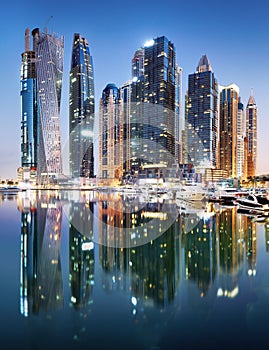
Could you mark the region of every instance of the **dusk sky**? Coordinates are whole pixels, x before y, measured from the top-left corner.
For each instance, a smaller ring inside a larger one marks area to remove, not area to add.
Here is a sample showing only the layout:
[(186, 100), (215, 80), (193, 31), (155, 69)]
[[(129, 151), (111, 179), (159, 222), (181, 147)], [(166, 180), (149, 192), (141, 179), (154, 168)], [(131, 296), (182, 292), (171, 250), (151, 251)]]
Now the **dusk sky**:
[(131, 77), (131, 60), (135, 51), (149, 39), (164, 35), (175, 44), (177, 62), (183, 69), (183, 97), (186, 91), (188, 74), (194, 73), (200, 58), (204, 53), (208, 56), (219, 85), (237, 84), (240, 89), (240, 95), (245, 108), (252, 89), (258, 109), (258, 174), (269, 173), (269, 125), (268, 121), (269, 111), (269, 46), (268, 42), (269, 28), (269, 3), (261, 0), (251, 1), (210, 1), (151, 0), (145, 1), (56, 1), (48, 0), (44, 2), (16, 0), (2, 4), (1, 9), (2, 16), (0, 24), (1, 32), (1, 64), (1, 84), (0, 177), (4, 179), (17, 177), (17, 169), (20, 165), (20, 76), (21, 54), (24, 50), (24, 33), (27, 26), (31, 30), (38, 27), (42, 30), (47, 26), (49, 34), (55, 32), (64, 36), (65, 49), (61, 120), (62, 146), (68, 141), (68, 110), (69, 76), (72, 42), (74, 33), (80, 33), (88, 40), (94, 66), (96, 108), (98, 112), (99, 100), (103, 89), (107, 83), (114, 83), (119, 87)]

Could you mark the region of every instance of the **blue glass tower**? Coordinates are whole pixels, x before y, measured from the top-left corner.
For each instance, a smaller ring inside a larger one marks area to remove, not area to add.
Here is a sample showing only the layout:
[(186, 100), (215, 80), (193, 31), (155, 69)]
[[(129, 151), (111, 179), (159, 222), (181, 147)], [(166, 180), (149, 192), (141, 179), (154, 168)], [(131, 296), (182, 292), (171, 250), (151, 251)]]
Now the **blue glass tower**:
[(188, 80), (188, 90), (186, 95), (185, 112), (185, 127), (186, 149), (184, 152), (184, 159), (185, 163), (190, 163), (197, 167), (201, 166), (202, 167), (211, 168), (217, 166), (218, 152), (218, 86), (210, 63), (206, 55), (203, 55), (199, 62), (195, 73), (189, 75)]
[(30, 180), (30, 174), (35, 175), (37, 166), (38, 133), (37, 95), (36, 94), (36, 80), (35, 57), (35, 52), (30, 49), (30, 30), (27, 28), (25, 32), (25, 51), (22, 55), (21, 74), (21, 115), (21, 166), (23, 170), (23, 180), (27, 181)]
[(94, 177), (94, 115), (95, 110), (94, 87), (93, 64), (87, 40), (77, 33), (74, 35), (71, 66), (70, 74), (69, 117), (69, 129), (70, 137), (69, 141), (70, 151), (70, 157), (69, 161), (70, 165), (70, 172), (73, 178), (82, 177)]
[(175, 54), (175, 49), (173, 43), (164, 36), (153, 39), (144, 45), (144, 106), (143, 129), (143, 153), (147, 163), (161, 163), (170, 166), (175, 162), (175, 84), (176, 69)]

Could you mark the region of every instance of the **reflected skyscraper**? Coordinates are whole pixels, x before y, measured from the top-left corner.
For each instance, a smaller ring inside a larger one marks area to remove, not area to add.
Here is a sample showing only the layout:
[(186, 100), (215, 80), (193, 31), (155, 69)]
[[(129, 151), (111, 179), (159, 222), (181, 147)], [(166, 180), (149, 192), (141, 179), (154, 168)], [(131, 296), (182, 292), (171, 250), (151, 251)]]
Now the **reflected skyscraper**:
[(69, 113), (69, 126), (70, 172), (73, 178), (82, 177), (94, 177), (94, 152), (93, 148), (94, 140), (94, 114), (95, 110), (94, 89), (94, 85), (93, 64), (87, 39), (83, 38), (79, 33), (74, 34), (70, 75)]
[(20, 207), (22, 211), (21, 238), (21, 286), (20, 290), (21, 308), (21, 313), (27, 317), (34, 313), (38, 313), (40, 309), (47, 310), (58, 308), (63, 306), (63, 289), (61, 269), (60, 250), (62, 219), (62, 204), (53, 196), (43, 195), (41, 199), (37, 199), (33, 193), (33, 198), (23, 198)]

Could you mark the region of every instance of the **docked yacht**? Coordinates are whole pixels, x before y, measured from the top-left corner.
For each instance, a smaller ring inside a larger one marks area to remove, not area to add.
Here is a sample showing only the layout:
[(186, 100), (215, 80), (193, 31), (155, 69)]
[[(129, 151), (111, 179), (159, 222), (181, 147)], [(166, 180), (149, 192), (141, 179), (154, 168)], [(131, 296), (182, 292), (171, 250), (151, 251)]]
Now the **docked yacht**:
[(269, 212), (269, 200), (264, 196), (260, 195), (256, 195), (253, 193), (249, 193), (247, 197), (236, 198), (235, 202), (238, 206), (238, 209), (245, 210), (246, 210), (252, 213), (260, 213)]
[(243, 198), (247, 196), (249, 192), (243, 189), (239, 189), (234, 187), (227, 187), (225, 188), (221, 188), (215, 192), (209, 197), (209, 201), (212, 202), (218, 202), (222, 204), (230, 205), (234, 205), (234, 201), (238, 199), (239, 198)]
[(6, 195), (7, 194), (12, 195), (16, 195), (17, 193), (22, 191), (22, 189), (18, 187), (14, 186), (8, 186), (4, 187), (0, 187), (0, 194)]
[(195, 184), (190, 184), (192, 185), (187, 184), (185, 185), (180, 185), (176, 192), (176, 199), (180, 200), (193, 201), (202, 201), (207, 199), (207, 194), (208, 194), (207, 190), (203, 189), (202, 186)]

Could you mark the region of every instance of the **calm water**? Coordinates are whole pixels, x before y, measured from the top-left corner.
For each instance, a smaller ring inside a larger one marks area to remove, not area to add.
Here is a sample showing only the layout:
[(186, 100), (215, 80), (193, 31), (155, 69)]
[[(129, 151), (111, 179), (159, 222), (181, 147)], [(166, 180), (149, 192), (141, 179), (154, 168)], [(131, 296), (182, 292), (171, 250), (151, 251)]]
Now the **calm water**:
[(238, 213), (235, 207), (222, 207), (215, 205), (197, 208), (181, 206), (168, 198), (122, 198), (117, 193), (78, 192), (72, 191), (66, 192), (32, 191), (13, 196), (0, 197), (0, 214), (1, 232), (0, 236), (1, 320), (1, 349), (182, 349), (268, 349), (269, 301), (269, 223)]

